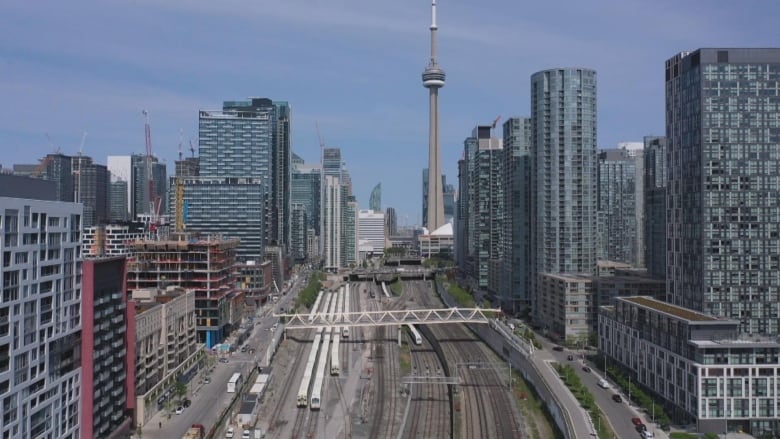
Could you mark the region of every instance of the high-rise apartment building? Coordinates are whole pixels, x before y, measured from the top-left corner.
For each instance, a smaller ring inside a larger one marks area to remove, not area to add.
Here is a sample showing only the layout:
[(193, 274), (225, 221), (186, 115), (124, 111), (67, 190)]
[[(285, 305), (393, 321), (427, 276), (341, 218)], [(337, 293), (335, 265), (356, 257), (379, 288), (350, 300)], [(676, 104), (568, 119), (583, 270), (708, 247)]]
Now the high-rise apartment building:
[(0, 270), (0, 389), (3, 416), (0, 425), (0, 436), (11, 438), (36, 438), (45, 437), (75, 439), (81, 438), (83, 433), (81, 407), (84, 389), (82, 385), (82, 303), (81, 220), (82, 208), (80, 204), (57, 201), (56, 183), (23, 177), (0, 175), (0, 252), (2, 259)]
[(263, 245), (279, 245), (286, 247), (289, 241), (289, 232), (291, 155), (289, 131), (290, 125), (290, 108), (287, 102), (273, 101), (266, 98), (252, 98), (247, 101), (225, 101), (221, 111), (199, 111), (199, 153), (201, 177), (231, 179), (237, 178), (252, 179), (264, 185), (266, 200), (263, 215), (265, 222), (262, 232)]
[(127, 210), (128, 202), (128, 181), (117, 180), (110, 183), (109, 208), (109, 222), (124, 222), (129, 220), (129, 211)]
[(308, 250), (307, 246), (308, 242), (307, 235), (308, 229), (307, 225), (308, 221), (308, 217), (306, 209), (303, 204), (293, 203), (292, 206), (290, 222), (291, 235), (290, 248), (290, 256), (296, 261), (300, 262), (305, 260), (308, 255)]
[(42, 160), (40, 172), (40, 177), (47, 180), (54, 181), (56, 185), (56, 199), (59, 201), (74, 201), (74, 178), (72, 164), (72, 157), (57, 153), (54, 154), (49, 154)]
[(133, 324), (128, 325), (129, 316), (133, 314), (128, 304), (125, 289), (126, 259), (122, 255), (108, 258), (88, 259), (83, 261), (83, 286), (81, 302), (82, 339), (81, 348), (82, 380), (81, 404), (82, 416), (81, 429), (82, 437), (110, 438), (125, 435), (132, 430), (130, 412), (135, 405), (134, 390), (134, 366), (135, 362)]
[(490, 274), (490, 260), (501, 260), (503, 248), (504, 193), (503, 176), (503, 152), (501, 140), (491, 136), (491, 125), (475, 127), (471, 136), (465, 140), (464, 145), (467, 174), (460, 174), (462, 188), (466, 191), (462, 196), (468, 197), (469, 208), (464, 210), (467, 227), (466, 234), (461, 238), (465, 239), (467, 267), (466, 272), (477, 288), (487, 290), (489, 286)]
[(780, 86), (780, 49), (730, 49), (708, 48), (679, 54), (666, 61), (667, 205), (667, 288), (670, 302), (683, 307), (738, 321), (740, 333), (777, 336), (780, 332), (780, 205), (773, 200), (780, 198), (780, 127), (776, 124), (780, 118), (777, 91)]
[(626, 149), (610, 149), (598, 151), (597, 186), (597, 206), (600, 220), (598, 226), (599, 245), (597, 249), (597, 258), (601, 259), (638, 265), (637, 257), (639, 244), (638, 235), (636, 191), (637, 179), (637, 168), (635, 159)]
[(291, 184), (291, 193), (290, 198), (293, 205), (298, 204), (303, 206), (307, 216), (307, 228), (312, 228), (317, 236), (320, 236), (321, 192), (322, 168), (320, 164), (306, 164), (302, 162), (293, 165)]
[(95, 163), (89, 156), (73, 156), (71, 167), (73, 171), (74, 200), (84, 205), (83, 226), (88, 227), (95, 225), (104, 224), (110, 221), (110, 207), (109, 196), (111, 191), (109, 173), (106, 166)]
[(644, 242), (645, 264), (649, 275), (665, 279), (667, 266), (666, 261), (666, 137), (645, 136), (644, 141), (644, 234), (645, 238)]
[(503, 306), (516, 312), (525, 312), (530, 308), (532, 250), (531, 241), (531, 157), (530, 153), (531, 141), (531, 119), (512, 117), (503, 124), (503, 148), (504, 208), (505, 215), (503, 221), (504, 232), (503, 239), (504, 245), (501, 290), (501, 302)]
[(359, 255), (358, 240), (358, 215), (359, 209), (358, 204), (354, 196), (350, 195), (346, 195), (348, 188), (342, 184), (343, 192), (342, 198), (347, 200), (344, 206), (342, 224), (342, 238), (341, 267), (349, 267), (357, 264)]
[(181, 160), (177, 160), (175, 163), (175, 175), (178, 177), (195, 177), (200, 175), (200, 159), (197, 157), (188, 157)]
[(536, 261), (533, 280), (537, 282), (538, 273), (593, 273), (595, 269), (596, 241), (596, 71), (574, 67), (540, 71), (531, 76), (531, 105), (533, 122), (531, 152), (533, 157), (532, 186), (532, 200), (534, 232), (532, 236)]
[(332, 175), (326, 174), (323, 180), (323, 198), (322, 202), (323, 208), (322, 223), (323, 249), (323, 266), (326, 271), (336, 271), (341, 267), (342, 237), (342, 188), (340, 177)]
[(397, 217), (395, 209), (392, 207), (388, 207), (385, 212), (386, 224), (386, 229), (388, 236), (395, 236), (398, 232)]

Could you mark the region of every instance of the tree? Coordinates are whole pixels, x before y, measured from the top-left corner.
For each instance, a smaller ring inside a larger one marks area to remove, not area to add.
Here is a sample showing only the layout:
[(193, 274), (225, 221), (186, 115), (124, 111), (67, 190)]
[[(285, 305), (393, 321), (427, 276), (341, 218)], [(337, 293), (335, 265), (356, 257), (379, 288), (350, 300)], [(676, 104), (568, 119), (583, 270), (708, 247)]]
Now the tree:
[(184, 383), (180, 381), (176, 381), (174, 388), (174, 392), (175, 394), (178, 398), (180, 401), (187, 393), (187, 385)]

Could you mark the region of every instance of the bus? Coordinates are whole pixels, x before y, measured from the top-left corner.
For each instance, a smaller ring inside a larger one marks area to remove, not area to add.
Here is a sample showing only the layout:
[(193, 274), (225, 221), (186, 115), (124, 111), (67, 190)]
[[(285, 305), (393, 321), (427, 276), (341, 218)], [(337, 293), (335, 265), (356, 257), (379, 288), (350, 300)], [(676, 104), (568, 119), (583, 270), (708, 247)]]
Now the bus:
[(241, 373), (235, 372), (231, 377), (227, 385), (227, 393), (235, 393), (240, 389), (242, 381), (242, 377)]

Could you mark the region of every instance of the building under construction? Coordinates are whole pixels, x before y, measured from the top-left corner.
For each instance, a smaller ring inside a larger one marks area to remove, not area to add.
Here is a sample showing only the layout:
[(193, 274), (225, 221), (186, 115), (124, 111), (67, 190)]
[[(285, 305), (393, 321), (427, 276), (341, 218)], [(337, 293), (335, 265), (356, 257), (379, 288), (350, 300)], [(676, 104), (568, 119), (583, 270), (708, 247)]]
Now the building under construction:
[(218, 236), (200, 236), (192, 234), (178, 234), (173, 239), (149, 240), (140, 240), (132, 243), (134, 257), (128, 263), (128, 291), (151, 288), (164, 288), (170, 285), (195, 291), (195, 306), (198, 341), (205, 344), (208, 349), (221, 342), (231, 330), (233, 325), (240, 320), (241, 310), (234, 308), (242, 302), (236, 297), (240, 294), (236, 286), (236, 250), (239, 244), (239, 239), (224, 239)]

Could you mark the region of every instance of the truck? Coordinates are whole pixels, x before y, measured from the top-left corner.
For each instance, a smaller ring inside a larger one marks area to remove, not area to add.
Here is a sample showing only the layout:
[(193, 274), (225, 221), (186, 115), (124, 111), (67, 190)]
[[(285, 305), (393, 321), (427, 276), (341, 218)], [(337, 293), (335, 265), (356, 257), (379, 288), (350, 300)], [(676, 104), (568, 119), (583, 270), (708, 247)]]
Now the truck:
[(205, 429), (203, 425), (199, 424), (193, 424), (191, 428), (187, 430), (182, 439), (204, 439)]

